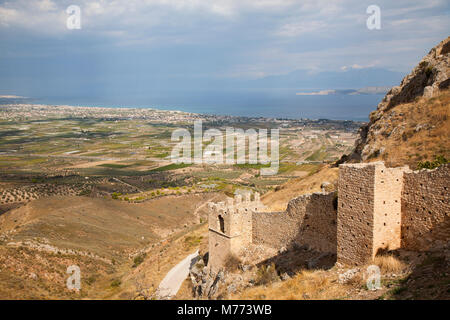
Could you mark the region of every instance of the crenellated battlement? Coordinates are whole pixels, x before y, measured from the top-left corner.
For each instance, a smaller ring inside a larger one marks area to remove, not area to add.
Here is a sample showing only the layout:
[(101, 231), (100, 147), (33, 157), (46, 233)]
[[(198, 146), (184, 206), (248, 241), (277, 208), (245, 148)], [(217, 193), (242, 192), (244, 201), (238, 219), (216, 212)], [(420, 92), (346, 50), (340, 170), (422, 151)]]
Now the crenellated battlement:
[(237, 195), (233, 198), (228, 198), (224, 201), (216, 203), (208, 203), (209, 210), (210, 252), (209, 260), (212, 266), (218, 266), (223, 264), (228, 255), (233, 254), (238, 254), (241, 248), (251, 243), (252, 235), (252, 214), (265, 208), (260, 199), (260, 193), (247, 193), (243, 195)]
[(243, 197), (241, 194), (237, 195), (233, 198), (228, 198), (224, 201), (216, 203), (211, 202), (207, 204), (210, 210), (210, 211), (225, 215), (228, 214), (239, 213), (243, 213), (247, 211), (260, 211), (266, 208), (260, 200), (260, 193), (246, 193)]

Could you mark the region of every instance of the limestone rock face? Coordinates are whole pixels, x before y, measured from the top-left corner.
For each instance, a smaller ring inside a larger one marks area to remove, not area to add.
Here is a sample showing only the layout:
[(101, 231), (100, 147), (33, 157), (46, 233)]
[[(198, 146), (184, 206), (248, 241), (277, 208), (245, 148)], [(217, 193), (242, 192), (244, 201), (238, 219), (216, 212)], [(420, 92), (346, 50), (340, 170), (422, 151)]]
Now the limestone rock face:
[(190, 278), (192, 282), (194, 298), (209, 298), (213, 297), (216, 293), (218, 289), (220, 282), (223, 282), (224, 274), (222, 270), (217, 273), (213, 273), (208, 267), (201, 267), (204, 265), (200, 262), (193, 267), (190, 272)]
[(412, 71), (412, 72), (403, 79), (400, 85), (392, 88), (378, 105), (376, 110), (371, 113), (369, 123), (361, 128), (359, 132), (360, 137), (356, 143), (354, 153), (348, 158), (351, 160), (364, 161), (371, 157), (375, 151), (372, 146), (373, 146), (378, 134), (383, 134), (384, 130), (381, 119), (389, 115), (389, 110), (400, 104), (412, 102), (418, 97), (432, 98), (438, 94), (440, 90), (448, 89), (450, 84), (450, 36), (431, 50)]

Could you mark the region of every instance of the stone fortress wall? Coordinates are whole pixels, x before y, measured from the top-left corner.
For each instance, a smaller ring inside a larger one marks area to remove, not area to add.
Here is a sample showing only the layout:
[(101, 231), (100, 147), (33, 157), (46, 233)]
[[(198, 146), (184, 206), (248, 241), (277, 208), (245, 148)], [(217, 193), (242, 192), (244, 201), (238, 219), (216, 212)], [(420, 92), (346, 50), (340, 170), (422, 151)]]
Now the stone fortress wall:
[(368, 263), (379, 251), (400, 249), (425, 250), (438, 241), (445, 243), (449, 241), (450, 229), (449, 215), (450, 211), (449, 197), (450, 165), (445, 165), (433, 170), (410, 171), (408, 167), (386, 168), (382, 162), (344, 164), (339, 166), (338, 192), (309, 194), (298, 197), (290, 201), (285, 212), (262, 212), (263, 205), (259, 200), (259, 194), (255, 194), (253, 201), (249, 194), (243, 202), (240, 196), (218, 204), (210, 204), (209, 227), (209, 264), (211, 268), (217, 270), (221, 268), (230, 254), (238, 256), (242, 249), (250, 245), (262, 245), (277, 249), (288, 249), (298, 246), (307, 246), (317, 251), (336, 254), (338, 263), (357, 265)]
[(329, 193), (318, 193), (303, 195), (290, 201), (285, 212), (260, 212), (252, 215), (253, 232), (252, 243), (257, 244), (263, 244), (270, 247), (277, 248), (284, 248), (289, 249), (293, 247), (306, 245), (314, 250), (336, 253), (336, 222), (337, 218), (336, 203), (336, 192)]
[(450, 165), (432, 170), (423, 170), (415, 172), (407, 172), (404, 176), (404, 187), (401, 200), (402, 212), (401, 235), (401, 247), (412, 250), (426, 250), (433, 244), (439, 243), (443, 244), (449, 240), (450, 230), (450, 199), (449, 195), (450, 181), (449, 173)]

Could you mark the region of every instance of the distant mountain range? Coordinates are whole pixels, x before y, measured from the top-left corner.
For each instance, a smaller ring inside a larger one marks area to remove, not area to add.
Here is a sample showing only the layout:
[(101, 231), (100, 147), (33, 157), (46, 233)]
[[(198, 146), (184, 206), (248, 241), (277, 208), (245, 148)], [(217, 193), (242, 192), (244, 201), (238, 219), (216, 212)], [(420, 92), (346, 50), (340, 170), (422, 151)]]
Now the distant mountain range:
[(359, 89), (353, 89), (331, 90), (323, 90), (312, 92), (299, 92), (295, 95), (304, 96), (327, 95), (333, 95), (337, 94), (344, 95), (356, 95), (365, 94), (363, 95), (372, 94), (385, 94), (392, 88), (390, 87), (382, 86), (384, 87), (367, 87)]

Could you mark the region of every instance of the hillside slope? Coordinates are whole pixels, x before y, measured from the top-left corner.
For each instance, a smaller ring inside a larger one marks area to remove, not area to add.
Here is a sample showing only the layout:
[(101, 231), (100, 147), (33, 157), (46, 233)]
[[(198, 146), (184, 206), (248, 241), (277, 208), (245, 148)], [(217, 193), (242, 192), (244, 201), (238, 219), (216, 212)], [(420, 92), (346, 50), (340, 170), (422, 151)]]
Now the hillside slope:
[[(156, 255), (162, 252), (162, 246), (171, 247), (172, 239), (191, 232), (203, 226), (200, 222), (200, 216), (204, 219), (207, 213), (202, 205), (217, 197), (216, 193), (175, 196), (168, 196), (137, 204), (133, 204), (109, 199), (67, 196), (58, 196), (34, 200), (19, 208), (10, 211), (0, 216), (0, 299), (55, 299), (104, 298), (131, 299), (137, 294), (134, 281), (128, 281), (129, 275), (138, 272), (137, 264), (154, 264)], [(180, 256), (180, 252), (188, 254), (183, 245), (193, 242), (197, 246), (196, 240), (179, 240), (177, 252), (163, 257), (167, 265), (147, 276), (146, 280), (157, 285), (158, 280), (175, 264)], [(66, 288), (67, 275), (66, 270), (69, 265), (79, 265), (82, 275), (81, 281), (82, 289), (78, 294)], [(119, 295), (124, 291), (128, 292), (126, 296)], [(193, 251), (190, 245), (185, 248)]]
[(448, 90), (450, 83), (450, 37), (441, 42), (426, 55), (408, 76), (404, 78), (399, 86), (393, 87), (370, 115), (370, 122), (360, 129), (360, 138), (357, 142), (354, 153), (347, 158), (341, 160), (363, 161), (385, 160), (389, 166), (408, 164), (414, 170), (418, 161), (431, 160), (436, 156), (450, 157), (450, 132), (449, 107), (450, 95)]
[(304, 177), (292, 179), (282, 185), (278, 188), (263, 195), (261, 199), (264, 204), (268, 207), (268, 211), (281, 211), (286, 210), (289, 201), (301, 195), (321, 191), (321, 186), (323, 182), (330, 182), (329, 188), (333, 188), (336, 184), (338, 176), (338, 168), (332, 168), (328, 165), (325, 165), (316, 172)]

